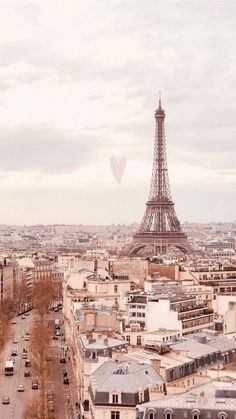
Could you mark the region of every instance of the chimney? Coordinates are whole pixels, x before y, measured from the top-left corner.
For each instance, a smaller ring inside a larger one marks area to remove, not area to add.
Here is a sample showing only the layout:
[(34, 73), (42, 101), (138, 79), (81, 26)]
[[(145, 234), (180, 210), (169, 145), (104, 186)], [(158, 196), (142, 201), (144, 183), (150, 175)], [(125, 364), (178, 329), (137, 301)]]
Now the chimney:
[(155, 358), (151, 360), (151, 365), (160, 376), (160, 370), (161, 360), (156, 358)]
[(94, 263), (94, 272), (97, 272), (98, 267), (98, 263), (97, 258), (95, 258)]
[(108, 264), (108, 271), (110, 276), (112, 276), (113, 272), (113, 266), (112, 261), (109, 261)]

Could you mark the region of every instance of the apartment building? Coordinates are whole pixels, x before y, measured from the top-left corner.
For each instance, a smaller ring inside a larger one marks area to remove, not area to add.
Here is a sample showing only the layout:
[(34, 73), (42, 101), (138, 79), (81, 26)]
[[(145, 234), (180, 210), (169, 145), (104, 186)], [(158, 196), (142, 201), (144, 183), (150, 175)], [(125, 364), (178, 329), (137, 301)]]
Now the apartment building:
[[(228, 365), (234, 365), (236, 360), (236, 342), (225, 337), (219, 336), (213, 331), (209, 331), (191, 335), (189, 335), (185, 338), (172, 338), (162, 342), (148, 339), (146, 341), (143, 349), (131, 351), (125, 355), (126, 359), (149, 364), (154, 356), (160, 361), (160, 373), (167, 386), (167, 393), (172, 392), (179, 388), (184, 389), (195, 386), (204, 381), (209, 381), (210, 377), (210, 370), (214, 369), (216, 372), (223, 369)], [(161, 346), (165, 351), (160, 351)]]
[(0, 300), (7, 297), (13, 298), (14, 292), (14, 287), (17, 282), (19, 279), (19, 273), (18, 266), (14, 263), (10, 261), (7, 261), (7, 259), (4, 259), (0, 264)]
[(213, 328), (213, 309), (209, 308), (198, 300), (196, 296), (192, 296), (184, 294), (174, 295), (176, 294), (167, 294), (153, 295), (145, 293), (137, 293), (135, 294), (129, 293), (127, 302), (128, 326), (135, 323), (140, 325), (140, 328), (149, 332), (156, 331), (163, 328), (173, 330), (179, 331), (182, 336), (208, 328)]
[(77, 337), (76, 344), (74, 348), (75, 352), (76, 371), (77, 382), (80, 404), (80, 415), (85, 418), (90, 418), (90, 401), (89, 392), (90, 378), (91, 374), (105, 362), (111, 359), (115, 351), (116, 352), (127, 351), (127, 342), (121, 339), (111, 338), (104, 334), (100, 334), (92, 332), (87, 332), (86, 334), (82, 334)]
[(195, 283), (200, 285), (211, 286), (215, 293), (236, 292), (236, 266), (224, 266), (220, 263), (217, 265), (207, 267), (198, 265), (194, 266), (191, 266), (191, 268), (181, 267), (179, 273), (179, 280), (182, 281), (186, 279), (194, 279)]
[(164, 399), (148, 402), (137, 406), (136, 411), (136, 419), (180, 419), (184, 418), (189, 419), (235, 419), (236, 415), (236, 385), (233, 384), (214, 381), (207, 384), (200, 386), (181, 394), (167, 395)]
[(165, 391), (164, 381), (163, 380), (153, 366), (144, 365), (137, 363), (119, 362), (111, 360), (101, 365), (91, 376), (89, 390), (89, 398), (91, 413), (90, 419), (136, 419), (136, 405), (144, 403), (163, 396)]

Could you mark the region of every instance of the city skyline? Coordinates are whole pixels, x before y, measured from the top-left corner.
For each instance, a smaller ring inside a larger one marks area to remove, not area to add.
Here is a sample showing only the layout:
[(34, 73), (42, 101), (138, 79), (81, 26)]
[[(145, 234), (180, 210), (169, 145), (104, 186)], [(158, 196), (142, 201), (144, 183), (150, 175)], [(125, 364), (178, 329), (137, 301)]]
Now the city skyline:
[[(58, 2), (57, 9), (51, 0), (44, 6), (38, 1), (15, 1), (8, 5), (0, 5), (2, 34), (0, 44), (3, 60), (0, 66), (0, 224), (119, 224), (140, 223), (148, 196), (151, 177), (155, 122), (154, 111), (158, 105), (158, 91), (162, 90), (162, 100), (166, 115), (166, 132), (167, 156), (172, 194), (180, 222), (234, 221), (236, 175), (235, 162), (235, 120), (236, 102), (234, 93), (236, 82), (235, 68), (236, 54), (234, 50), (236, 5), (231, 2), (199, 2), (147, 3), (91, 1), (91, 8), (81, 1)], [(127, 158), (123, 175), (119, 184), (109, 167), (112, 156), (118, 161), (123, 157)]]

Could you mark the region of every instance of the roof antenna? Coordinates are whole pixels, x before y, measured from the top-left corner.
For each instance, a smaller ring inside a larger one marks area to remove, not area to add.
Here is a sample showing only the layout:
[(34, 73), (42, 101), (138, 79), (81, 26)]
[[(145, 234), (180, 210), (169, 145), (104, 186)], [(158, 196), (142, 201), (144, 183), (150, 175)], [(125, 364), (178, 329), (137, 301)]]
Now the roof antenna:
[(159, 108), (161, 108), (161, 91), (159, 91)]

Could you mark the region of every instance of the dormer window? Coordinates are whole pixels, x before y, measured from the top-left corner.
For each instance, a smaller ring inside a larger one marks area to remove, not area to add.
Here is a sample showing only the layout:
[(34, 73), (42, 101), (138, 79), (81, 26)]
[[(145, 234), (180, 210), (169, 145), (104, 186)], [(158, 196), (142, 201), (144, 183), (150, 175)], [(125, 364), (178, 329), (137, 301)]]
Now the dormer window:
[(169, 408), (167, 408), (167, 410), (166, 408), (164, 412), (165, 418), (166, 419), (172, 419), (173, 417), (173, 410)]
[(115, 390), (113, 391), (109, 394), (109, 403), (112, 404), (121, 404), (121, 392)]
[(192, 411), (192, 419), (199, 419), (200, 417), (200, 411), (197, 409), (196, 409)]
[(114, 404), (118, 404), (118, 394), (112, 394), (112, 403)]
[(150, 419), (155, 419), (155, 412), (152, 408), (151, 410), (148, 410), (148, 414), (147, 418)]
[(227, 415), (228, 417), (227, 413), (223, 412), (221, 412), (218, 414), (218, 418), (221, 419), (227, 419)]

